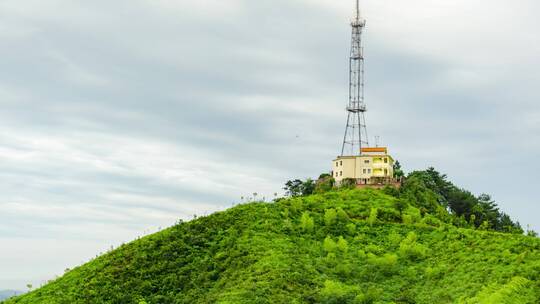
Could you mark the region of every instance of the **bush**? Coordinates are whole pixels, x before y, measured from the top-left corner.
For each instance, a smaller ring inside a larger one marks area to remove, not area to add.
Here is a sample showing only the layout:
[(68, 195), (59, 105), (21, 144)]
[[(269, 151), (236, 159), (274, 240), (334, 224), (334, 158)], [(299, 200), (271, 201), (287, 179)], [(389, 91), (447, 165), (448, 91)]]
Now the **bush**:
[(319, 178), (316, 183), (315, 189), (314, 193), (323, 193), (331, 191), (334, 187), (335, 185), (335, 179), (330, 175), (326, 174), (322, 174)]
[(424, 245), (417, 243), (417, 237), (414, 232), (410, 232), (406, 238), (400, 243), (399, 251), (400, 255), (411, 260), (419, 260), (425, 258), (428, 254), (428, 249)]
[(320, 292), (321, 298), (320, 303), (328, 304), (332, 304), (351, 303), (356, 297), (359, 291), (359, 287), (347, 285), (343, 283), (329, 280), (325, 280), (324, 286)]
[(371, 208), (370, 214), (368, 219), (368, 223), (370, 226), (374, 226), (372, 225), (377, 222), (378, 212), (378, 208)]
[(325, 224), (328, 228), (329, 227), (333, 226), (336, 222), (337, 217), (337, 213), (335, 209), (332, 208), (330, 209), (325, 210), (324, 219)]
[(340, 186), (343, 189), (352, 189), (356, 188), (356, 179), (350, 178), (346, 178), (342, 180)]
[(337, 243), (337, 247), (341, 252), (346, 253), (348, 251), (349, 247), (348, 242), (341, 236), (340, 236)]
[(329, 236), (327, 236), (323, 242), (323, 246), (324, 250), (328, 253), (332, 253), (336, 251), (337, 249), (337, 245), (335, 241)]
[(486, 287), (474, 298), (467, 300), (461, 299), (459, 303), (466, 304), (512, 304), (521, 303), (525, 304), (532, 303), (530, 304), (536, 303), (538, 299), (531, 288), (532, 282), (522, 277), (513, 277), (511, 281), (504, 285), (492, 284)]
[(380, 257), (377, 256), (373, 254), (369, 253), (367, 256), (368, 265), (369, 264), (378, 268), (379, 268), (379, 270), (385, 274), (389, 274), (394, 272), (395, 270), (395, 266), (397, 265), (398, 259), (397, 255), (393, 254), (385, 254), (384, 256)]
[(313, 218), (311, 218), (308, 212), (304, 212), (302, 215), (300, 222), (300, 226), (303, 231), (306, 232), (312, 232), (314, 228), (314, 222)]

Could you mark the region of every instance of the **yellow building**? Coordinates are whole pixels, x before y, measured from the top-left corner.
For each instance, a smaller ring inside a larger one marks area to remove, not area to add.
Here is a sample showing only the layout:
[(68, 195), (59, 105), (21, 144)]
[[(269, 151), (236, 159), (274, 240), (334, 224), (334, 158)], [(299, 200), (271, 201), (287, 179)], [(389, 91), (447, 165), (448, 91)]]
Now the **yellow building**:
[(337, 184), (340, 184), (342, 180), (348, 178), (355, 179), (358, 185), (380, 185), (389, 184), (395, 182), (393, 166), (394, 164), (394, 160), (388, 153), (388, 149), (385, 147), (378, 147), (374, 148), (362, 148), (360, 155), (354, 156), (341, 156), (334, 160), (332, 173)]

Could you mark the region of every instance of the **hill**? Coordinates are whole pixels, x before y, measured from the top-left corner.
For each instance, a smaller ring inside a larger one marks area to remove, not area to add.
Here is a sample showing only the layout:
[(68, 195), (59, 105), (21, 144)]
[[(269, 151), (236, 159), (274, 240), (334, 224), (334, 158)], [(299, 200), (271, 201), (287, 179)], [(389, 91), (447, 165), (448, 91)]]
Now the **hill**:
[[(14, 303), (232, 303), (540, 303), (540, 240), (534, 237), (493, 231), (485, 223), (477, 228), (440, 206), (428, 212), (422, 199), (398, 195), (393, 190), (341, 189), (305, 196), (282, 199), (272, 203), (254, 202), (187, 222), (181, 222), (168, 229), (125, 245), (67, 273), (62, 277), (37, 290), (6, 302)], [(436, 199), (433, 191), (421, 186), (415, 195)], [(456, 223), (464, 223), (465, 227), (457, 227)]]

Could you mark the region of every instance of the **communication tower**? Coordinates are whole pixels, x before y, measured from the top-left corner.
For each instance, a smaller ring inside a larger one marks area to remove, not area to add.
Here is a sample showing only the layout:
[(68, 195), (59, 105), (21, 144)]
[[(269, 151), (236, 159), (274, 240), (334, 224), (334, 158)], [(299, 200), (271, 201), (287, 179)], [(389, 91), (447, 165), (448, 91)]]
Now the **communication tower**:
[(351, 156), (360, 155), (361, 148), (369, 146), (368, 141), (368, 137), (366, 125), (365, 114), (367, 110), (364, 100), (364, 54), (362, 44), (362, 33), (367, 22), (361, 17), (359, 4), (359, 0), (356, 0), (356, 7), (355, 16), (351, 23), (352, 29), (352, 36), (350, 60), (349, 93), (349, 101), (346, 109), (348, 114), (346, 128), (342, 148), (341, 156)]

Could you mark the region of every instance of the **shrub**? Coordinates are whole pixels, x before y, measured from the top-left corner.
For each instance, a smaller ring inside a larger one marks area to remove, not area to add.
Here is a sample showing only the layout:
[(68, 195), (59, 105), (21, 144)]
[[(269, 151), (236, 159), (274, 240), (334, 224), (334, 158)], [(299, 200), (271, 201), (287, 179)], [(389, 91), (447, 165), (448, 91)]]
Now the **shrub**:
[(309, 232), (313, 231), (314, 227), (314, 222), (313, 218), (311, 218), (308, 212), (304, 212), (302, 215), (300, 222), (300, 226), (303, 231), (305, 232)]
[(376, 303), (380, 298), (383, 292), (383, 290), (376, 288), (368, 288), (366, 291), (361, 293), (357, 295), (355, 299), (354, 304), (369, 304)]
[(398, 222), (400, 221), (402, 217), (399, 211), (396, 210), (392, 208), (379, 208), (378, 211), (377, 218), (382, 221), (387, 222)]
[(324, 250), (328, 253), (332, 253), (336, 251), (337, 247), (337, 245), (335, 241), (329, 236), (327, 236), (323, 242), (323, 246)]
[(340, 236), (337, 243), (337, 247), (341, 252), (346, 253), (348, 251), (349, 247), (348, 242), (341, 236)]
[(356, 225), (353, 223), (349, 223), (349, 225), (348, 223), (346, 227), (347, 229), (347, 233), (352, 236), (356, 234)]
[(421, 211), (417, 208), (410, 206), (404, 211), (404, 212), (402, 216), (403, 221), (405, 222), (405, 218), (407, 218), (407, 221), (410, 221), (410, 223), (417, 223), (421, 221), (422, 219)]
[(350, 303), (354, 300), (357, 295), (359, 291), (359, 287), (347, 285), (343, 283), (329, 280), (325, 280), (324, 286), (320, 292), (321, 299), (320, 303), (331, 304)]
[(532, 282), (522, 277), (513, 277), (511, 281), (504, 285), (492, 284), (484, 288), (476, 297), (466, 300), (461, 298), (460, 303), (465, 304), (497, 304), (534, 303), (538, 300), (534, 292), (531, 288)]
[(356, 180), (352, 178), (346, 178), (341, 181), (340, 187), (344, 189), (352, 189), (356, 188)]
[(399, 252), (401, 256), (413, 260), (418, 260), (422, 259), (426, 257), (428, 253), (428, 249), (424, 245), (417, 243), (417, 237), (414, 232), (410, 232), (408, 235), (400, 244)]
[(370, 214), (368, 219), (368, 223), (371, 227), (374, 223), (376, 223), (378, 215), (378, 209), (376, 208), (371, 208)]
[(331, 191), (334, 187), (335, 185), (335, 179), (331, 176), (327, 174), (322, 174), (319, 178), (316, 183), (315, 189), (314, 193), (323, 193)]
[(389, 274), (395, 271), (395, 267), (397, 264), (398, 259), (397, 255), (393, 254), (385, 254), (381, 257), (379, 257), (373, 254), (369, 253), (367, 256), (367, 260), (368, 264), (369, 264), (376, 267), (382, 272), (385, 274)]
[(347, 213), (340, 207), (338, 208), (337, 209), (337, 218), (340, 222), (345, 223), (349, 221), (350, 221), (350, 219)]
[(337, 213), (335, 209), (332, 208), (330, 209), (325, 210), (324, 218), (325, 224), (326, 226), (331, 227), (336, 221), (337, 217)]

